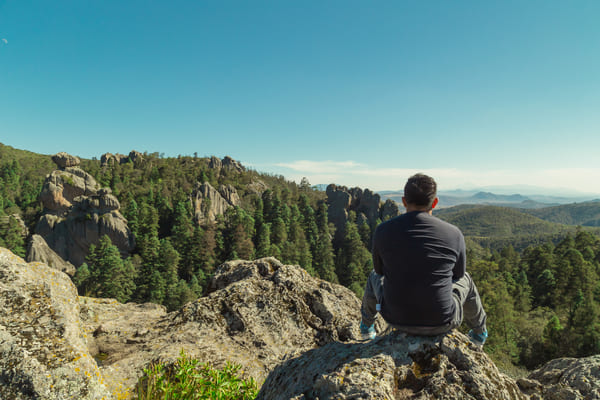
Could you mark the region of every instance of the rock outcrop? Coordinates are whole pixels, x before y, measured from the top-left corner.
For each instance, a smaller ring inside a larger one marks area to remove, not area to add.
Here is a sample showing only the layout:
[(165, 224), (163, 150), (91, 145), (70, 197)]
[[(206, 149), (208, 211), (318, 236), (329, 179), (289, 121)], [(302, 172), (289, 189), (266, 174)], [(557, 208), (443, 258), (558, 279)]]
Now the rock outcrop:
[(235, 160), (228, 156), (224, 157), (222, 160), (214, 156), (212, 156), (209, 161), (209, 168), (216, 170), (216, 175), (219, 176), (223, 170), (237, 172), (235, 173), (240, 173), (245, 171), (245, 169), (241, 163)]
[(101, 166), (113, 164), (124, 164), (128, 162), (132, 162), (134, 163), (140, 160), (143, 160), (143, 155), (139, 152), (132, 150), (129, 155), (106, 153), (101, 156)]
[(103, 235), (108, 235), (125, 257), (135, 246), (134, 238), (127, 225), (127, 220), (119, 213), (120, 204), (109, 188), (101, 188), (92, 176), (73, 164), (76, 158), (60, 152), (60, 157), (53, 157), (59, 168), (47, 176), (40, 195), (40, 199), (44, 206), (44, 212), (37, 224), (35, 232), (44, 238), (50, 248), (62, 258), (77, 267), (84, 262), (90, 244), (96, 244)]
[(52, 156), (52, 161), (57, 164), (59, 168), (64, 169), (70, 167), (75, 167), (80, 164), (80, 160), (78, 157), (70, 155), (64, 152), (60, 152)]
[(182, 350), (191, 356), (220, 367), (227, 361), (241, 364), (243, 371), (264, 384), (259, 395), (261, 399), (536, 399), (598, 399), (600, 357), (554, 360), (519, 383), (500, 373), (484, 352), (470, 343), (467, 337), (455, 331), (435, 337), (417, 337), (393, 332), (368, 342), (358, 342), (359, 300), (346, 288), (311, 277), (301, 267), (284, 265), (272, 258), (224, 263), (215, 271), (207, 296), (187, 304), (179, 311), (167, 313), (164, 307), (152, 304), (121, 304), (114, 300), (80, 297), (67, 275), (37, 262), (29, 263), (0, 247), (0, 398), (9, 400), (50, 399), (129, 399), (143, 370), (152, 362), (174, 362)]
[(261, 196), (268, 188), (268, 187), (263, 181), (259, 180), (255, 180), (248, 184), (245, 189), (247, 193)]
[[(132, 391), (145, 367), (154, 361), (173, 362), (183, 350), (190, 355), (220, 367), (227, 361), (241, 364), (245, 372), (261, 382), (280, 361), (329, 342), (355, 340), (358, 336), (359, 301), (348, 289), (313, 278), (299, 267), (283, 265), (273, 258), (263, 259), (252, 262), (239, 261), (229, 262), (218, 268), (211, 282), (211, 292), (206, 296), (186, 305), (179, 311), (167, 314), (164, 307), (151, 304), (121, 304), (111, 299), (96, 299), (77, 296), (76, 289), (65, 274), (37, 263), (27, 264), (4, 248), (0, 252), (0, 352), (4, 355), (0, 363), (0, 399), (20, 399), (101, 398), (72, 394), (86, 391), (124, 396)], [(52, 395), (52, 385), (68, 386), (70, 381), (72, 392), (60, 391)], [(101, 377), (99, 381), (81, 382), (88, 375)], [(61, 370), (53, 356), (60, 357)], [(32, 388), (19, 392), (21, 386)]]
[(88, 299), (82, 309), (82, 321), (86, 331), (94, 340), (94, 346), (103, 355), (104, 361), (100, 368), (107, 383), (111, 388), (120, 386), (130, 388), (137, 382), (143, 368), (152, 360), (174, 361), (182, 349), (191, 356), (221, 367), (227, 361), (239, 363), (249, 375), (262, 382), (270, 371), (285, 358), (336, 340), (346, 341), (356, 339), (359, 335), (356, 322), (359, 317), (359, 301), (347, 288), (317, 280), (298, 267), (286, 266), (271, 258), (251, 262), (239, 261), (229, 262), (218, 268), (211, 283), (211, 294), (186, 305), (179, 311), (161, 316), (160, 309), (147, 313), (140, 306), (132, 311), (134, 306)]
[(471, 344), (466, 336), (453, 330), (448, 334), (435, 337), (416, 337), (394, 332), (366, 343), (331, 343), (283, 363), (270, 374), (261, 389), (258, 399), (430, 399), (495, 399), (527, 399), (514, 380), (499, 372), (495, 365), (481, 349)]
[(190, 197), (194, 211), (195, 217), (198, 223), (215, 222), (218, 215), (223, 215), (228, 208), (238, 205), (240, 201), (239, 195), (234, 187), (230, 185), (220, 185), (218, 191), (207, 182), (203, 183), (197, 183), (196, 187)]
[(600, 399), (600, 355), (579, 359), (571, 358), (564, 358), (552, 360), (542, 367), (529, 375), (527, 380), (519, 380), (519, 385), (530, 394), (546, 400), (581, 399), (587, 400), (596, 399)]
[(367, 189), (353, 188), (349, 189), (344, 186), (338, 186), (334, 184), (329, 184), (326, 189), (328, 208), (328, 215), (329, 221), (333, 223), (336, 228), (334, 239), (334, 246), (338, 248), (344, 236), (345, 225), (348, 220), (349, 211), (354, 211), (357, 215), (357, 220), (365, 220), (373, 230), (377, 224), (377, 220), (383, 221), (396, 216), (400, 214), (397, 204), (390, 200), (382, 203), (379, 195)]
[(80, 325), (79, 312), (76, 289), (67, 275), (39, 263), (27, 263), (7, 250), (0, 247), (0, 398), (8, 400), (47, 399), (59, 400), (66, 399), (98, 400), (111, 397), (102, 380), (101, 373), (89, 352), (85, 335)]
[(40, 262), (50, 267), (65, 273), (71, 276), (75, 275), (76, 269), (70, 262), (66, 261), (62, 258), (48, 246), (45, 240), (40, 235), (34, 234), (29, 239), (26, 258), (27, 262)]

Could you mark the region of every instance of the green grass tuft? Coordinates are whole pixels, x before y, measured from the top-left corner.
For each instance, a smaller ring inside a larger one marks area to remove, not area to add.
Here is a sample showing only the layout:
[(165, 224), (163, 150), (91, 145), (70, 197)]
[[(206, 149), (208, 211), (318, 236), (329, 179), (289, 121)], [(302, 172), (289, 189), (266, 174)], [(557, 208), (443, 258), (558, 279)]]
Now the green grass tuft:
[(185, 355), (182, 349), (180, 356), (174, 365), (168, 366), (159, 363), (155, 364), (144, 370), (144, 375), (137, 384), (137, 400), (198, 400), (202, 399), (221, 400), (246, 400), (255, 399), (258, 393), (258, 386), (253, 378), (243, 379), (238, 375), (242, 366), (228, 363), (221, 369), (214, 368), (208, 363), (204, 363)]

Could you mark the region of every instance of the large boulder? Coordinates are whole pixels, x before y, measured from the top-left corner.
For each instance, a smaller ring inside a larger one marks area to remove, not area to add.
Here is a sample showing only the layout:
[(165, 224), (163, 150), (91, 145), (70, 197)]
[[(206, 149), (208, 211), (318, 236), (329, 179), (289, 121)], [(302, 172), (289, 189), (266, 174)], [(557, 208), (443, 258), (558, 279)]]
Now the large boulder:
[(245, 171), (245, 169), (241, 163), (228, 156), (227, 156), (222, 159), (212, 156), (209, 161), (208, 167), (215, 170), (216, 174), (214, 175), (219, 176), (224, 171), (232, 171), (236, 173), (240, 173)]
[(85, 298), (82, 306), (82, 322), (89, 337), (93, 337), (94, 354), (101, 354), (103, 361), (100, 369), (109, 388), (120, 387), (131, 390), (141, 375), (143, 369), (152, 361), (174, 362), (182, 349), (190, 355), (221, 368), (227, 361), (241, 364), (247, 374), (262, 382), (274, 367), (289, 357), (331, 342), (355, 340), (359, 337), (358, 326), (360, 303), (352, 292), (341, 286), (315, 279), (298, 266), (287, 266), (272, 258), (253, 261), (234, 261), (225, 263), (217, 269), (210, 283), (210, 294), (184, 306), (181, 310), (166, 315), (163, 309), (152, 308), (148, 305), (123, 305), (116, 302)]
[(240, 199), (235, 188), (230, 185), (220, 185), (219, 190), (216, 189), (207, 182), (203, 183), (198, 183), (191, 195), (191, 200), (193, 207), (196, 220), (200, 223), (210, 222), (209, 223), (215, 222), (218, 215), (223, 215), (227, 209), (240, 204)]
[(42, 188), (40, 199), (46, 211), (50, 211), (54, 214), (58, 215), (66, 213), (73, 203), (74, 199), (80, 196), (87, 196), (94, 195), (100, 187), (93, 177), (78, 167), (69, 167), (56, 170), (47, 176)]
[(84, 262), (90, 245), (97, 244), (102, 236), (108, 235), (114, 245), (118, 247), (121, 253), (125, 257), (135, 248), (135, 239), (127, 225), (127, 221), (119, 212), (120, 204), (109, 188), (101, 188), (92, 176), (78, 167), (71, 166), (56, 170), (47, 176), (40, 195), (40, 199), (44, 206), (44, 211), (36, 226), (35, 232), (43, 238), (51, 249), (63, 259), (78, 267)]
[(67, 275), (40, 263), (27, 263), (4, 248), (0, 248), (0, 398), (8, 400), (42, 399), (46, 400), (80, 399), (98, 400), (113, 398), (102, 382), (101, 373), (89, 352), (86, 337), (80, 326), (79, 311), (76, 289)]
[(519, 381), (519, 385), (532, 394), (536, 394), (546, 400), (581, 399), (589, 400), (594, 399), (600, 399), (600, 355), (593, 356), (579, 359), (573, 358), (563, 358), (552, 360), (539, 369), (530, 374), (527, 380), (523, 379)]
[(74, 167), (79, 165), (80, 164), (80, 160), (78, 157), (70, 155), (64, 152), (60, 152), (52, 156), (52, 160), (59, 168), (63, 169), (69, 167)]
[(113, 165), (118, 164), (124, 164), (130, 162), (134, 163), (140, 160), (143, 160), (143, 154), (137, 151), (133, 150), (127, 155), (120, 154), (104, 153), (101, 157), (101, 166)]
[(29, 239), (26, 257), (27, 262), (40, 262), (50, 267), (58, 270), (72, 276), (76, 273), (76, 268), (69, 262), (63, 259), (47, 245), (46, 241), (40, 235), (34, 234)]
[(456, 331), (434, 337), (419, 337), (393, 332), (366, 343), (331, 343), (286, 361), (275, 368), (262, 387), (257, 399), (406, 399), (435, 400), (474, 399), (506, 400), (528, 399), (527, 395), (523, 394), (514, 380), (500, 373), (489, 357), (479, 348), (470, 343), (466, 336)]

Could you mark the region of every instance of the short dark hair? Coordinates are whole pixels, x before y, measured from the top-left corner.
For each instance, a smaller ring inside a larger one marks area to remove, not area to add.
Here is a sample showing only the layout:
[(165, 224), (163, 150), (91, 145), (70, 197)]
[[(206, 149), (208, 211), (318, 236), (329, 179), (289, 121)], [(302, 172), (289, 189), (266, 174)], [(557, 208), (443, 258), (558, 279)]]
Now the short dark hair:
[(417, 173), (409, 178), (404, 188), (404, 196), (407, 203), (419, 206), (426, 206), (427, 208), (431, 208), (437, 195), (437, 185), (434, 179), (431, 177), (421, 173)]

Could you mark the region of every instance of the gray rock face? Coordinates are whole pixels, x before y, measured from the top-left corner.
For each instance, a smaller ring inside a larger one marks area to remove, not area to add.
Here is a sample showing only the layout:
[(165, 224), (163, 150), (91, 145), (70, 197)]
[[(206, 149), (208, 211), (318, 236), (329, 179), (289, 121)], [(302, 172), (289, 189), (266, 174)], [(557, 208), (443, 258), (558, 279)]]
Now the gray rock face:
[(63, 259), (78, 267), (85, 261), (85, 257), (91, 244), (97, 244), (102, 235), (108, 235), (114, 245), (118, 247), (124, 257), (135, 247), (134, 237), (127, 226), (127, 221), (119, 212), (120, 204), (109, 188), (101, 188), (92, 176), (77, 167), (66, 167), (63, 169), (54, 171), (47, 176), (40, 195), (40, 199), (44, 206), (44, 212), (36, 226), (35, 232), (43, 237), (49, 247)]
[(101, 166), (113, 164), (124, 164), (131, 161), (131, 162), (135, 163), (135, 162), (143, 159), (143, 154), (137, 151), (133, 150), (127, 155), (120, 154), (104, 153), (101, 157)]
[(416, 337), (398, 333), (391, 333), (366, 343), (331, 343), (283, 363), (270, 374), (261, 389), (258, 399), (448, 399), (528, 399), (526, 395), (522, 393), (514, 380), (502, 374), (484, 352), (470, 343), (467, 337), (455, 330), (448, 334), (435, 337)]
[(196, 220), (200, 223), (211, 222), (215, 222), (218, 215), (223, 215), (228, 208), (238, 205), (240, 203), (240, 199), (235, 188), (230, 185), (221, 185), (218, 191), (207, 182), (201, 184), (197, 184), (195, 189), (191, 195), (191, 201), (194, 208), (195, 216)]
[(226, 156), (222, 161), (223, 168), (228, 169), (234, 170), (238, 172), (242, 172), (246, 170), (245, 169), (241, 163), (235, 160), (228, 156)]
[(64, 169), (56, 170), (47, 176), (40, 195), (40, 199), (47, 210), (50, 210), (57, 214), (65, 213), (72, 205), (75, 198), (81, 196), (88, 196), (96, 194), (99, 186), (93, 177), (84, 171), (77, 167), (67, 167)]
[(326, 189), (328, 208), (328, 215), (329, 221), (333, 223), (336, 228), (334, 239), (334, 246), (338, 248), (344, 236), (345, 225), (348, 219), (348, 211), (354, 211), (357, 215), (358, 220), (366, 220), (371, 228), (375, 228), (378, 219), (383, 220), (395, 217), (400, 214), (398, 208), (393, 201), (382, 203), (379, 195), (367, 189), (353, 188), (349, 189), (344, 186), (338, 186), (334, 184), (329, 184)]
[(186, 305), (179, 311), (165, 315), (164, 308), (153, 308), (149, 305), (125, 305), (86, 298), (82, 308), (82, 322), (89, 337), (93, 337), (94, 351), (105, 355), (100, 369), (108, 387), (112, 388), (121, 384), (123, 388), (133, 388), (144, 368), (153, 360), (174, 361), (183, 348), (187, 354), (221, 367), (227, 361), (241, 364), (246, 373), (261, 382), (278, 363), (290, 356), (336, 340), (349, 340), (358, 338), (359, 301), (348, 289), (312, 278), (303, 270), (298, 267), (283, 265), (273, 258), (251, 262), (241, 261), (229, 262), (218, 268), (211, 283), (211, 294)]
[(98, 400), (113, 398), (102, 382), (102, 376), (94, 360), (89, 353), (85, 335), (80, 328), (79, 311), (76, 289), (67, 275), (39, 263), (26, 264), (24, 260), (14, 255), (6, 249), (0, 248), (0, 398), (10, 400), (42, 399), (46, 400), (80, 399)]
[(45, 240), (40, 235), (34, 234), (31, 237), (28, 243), (27, 253), (26, 258), (27, 262), (40, 262), (50, 267), (65, 273), (71, 276), (75, 275), (76, 269), (70, 262), (64, 260), (48, 246)]
[(259, 180), (255, 180), (246, 186), (246, 189), (247, 193), (255, 194), (260, 196), (261, 195), (268, 189), (268, 187), (263, 181)]
[(133, 150), (129, 153), (128, 157), (130, 161), (131, 160), (134, 163), (139, 162), (137, 161), (143, 160), (143, 154), (137, 151)]
[(209, 168), (216, 170), (216, 176), (220, 175), (222, 170), (227, 170), (237, 172), (243, 172), (246, 170), (241, 163), (235, 160), (228, 156), (224, 157), (222, 160), (214, 156), (212, 156), (209, 162)]
[[(583, 400), (600, 399), (600, 355), (596, 355), (590, 357), (578, 359), (572, 358), (566, 358), (556, 359), (549, 362), (541, 368), (535, 371), (528, 376), (529, 380), (533, 380), (538, 382), (542, 385), (534, 387), (531, 391), (546, 400), (585, 399)], [(519, 381), (519, 384), (523, 386), (523, 382)]]
[(393, 218), (397, 216), (401, 213), (399, 209), (398, 204), (394, 201), (390, 199), (387, 199), (384, 203), (381, 209), (381, 220), (384, 221)]
[(80, 164), (80, 160), (78, 157), (70, 155), (64, 152), (60, 152), (52, 156), (52, 161), (60, 168), (74, 167), (79, 165)]

